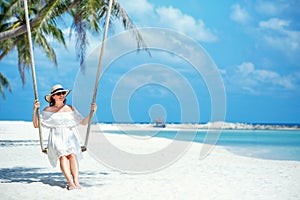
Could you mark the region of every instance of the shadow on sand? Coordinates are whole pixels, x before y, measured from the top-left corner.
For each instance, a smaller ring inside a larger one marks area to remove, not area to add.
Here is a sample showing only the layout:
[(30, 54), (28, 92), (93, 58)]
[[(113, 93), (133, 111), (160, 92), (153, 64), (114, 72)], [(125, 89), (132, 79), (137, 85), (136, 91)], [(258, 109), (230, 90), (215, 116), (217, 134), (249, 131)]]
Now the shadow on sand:
[[(16, 167), (12, 168), (1, 168), (0, 171), (0, 183), (33, 183), (38, 182), (52, 186), (57, 186), (62, 188), (66, 188), (67, 183), (62, 173), (60, 172), (41, 172), (45, 170), (45, 168), (33, 168), (19, 167)], [(96, 185), (103, 185), (103, 181), (104, 177), (102, 177), (110, 174), (103, 172), (94, 173), (96, 172), (80, 172), (80, 181), (82, 186), (84, 187), (88, 187), (95, 186), (95, 182), (95, 178), (97, 178), (97, 183)], [(92, 183), (93, 181), (93, 184), (89, 184), (87, 183)]]

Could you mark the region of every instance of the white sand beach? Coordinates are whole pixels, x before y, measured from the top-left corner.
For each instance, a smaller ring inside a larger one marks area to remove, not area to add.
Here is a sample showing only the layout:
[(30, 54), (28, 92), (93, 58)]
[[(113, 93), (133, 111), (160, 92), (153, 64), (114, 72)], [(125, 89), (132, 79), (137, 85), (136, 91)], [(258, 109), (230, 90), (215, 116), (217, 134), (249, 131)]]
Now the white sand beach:
[[(214, 199), (300, 199), (300, 162), (294, 161), (288, 161), (266, 160), (235, 155), (223, 148), (218, 146), (204, 159), (199, 159), (202, 143), (193, 143), (183, 156), (174, 163), (160, 170), (148, 173), (133, 174), (111, 169), (106, 165), (98, 161), (93, 157), (93, 153), (88, 151), (83, 154), (84, 158), (80, 162), (80, 179), (83, 189), (69, 191), (65, 188), (66, 182), (58, 166), (53, 169), (48, 161), (47, 156), (41, 152), (38, 140), (38, 130), (33, 128), (31, 122), (9, 121), (0, 121), (0, 154), (1, 158), (0, 177), (0, 191), (1, 199), (90, 199), (107, 199), (111, 200), (120, 199), (138, 199), (157, 199), (168, 200), (181, 199), (185, 200)], [(160, 138), (152, 138), (135, 140), (125, 135), (104, 134), (107, 139), (125, 151), (135, 153), (139, 151), (143, 153), (152, 152), (169, 144), (171, 140)], [(102, 130), (114, 129), (114, 125), (101, 125)]]

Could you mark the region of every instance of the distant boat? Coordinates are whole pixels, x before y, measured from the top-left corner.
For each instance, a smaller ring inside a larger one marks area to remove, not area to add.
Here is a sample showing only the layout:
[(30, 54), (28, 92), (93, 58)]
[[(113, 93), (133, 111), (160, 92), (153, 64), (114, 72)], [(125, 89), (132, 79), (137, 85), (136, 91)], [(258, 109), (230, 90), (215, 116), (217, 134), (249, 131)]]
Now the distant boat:
[(153, 127), (163, 128), (167, 127), (166, 126), (164, 122), (164, 120), (160, 119), (156, 119)]

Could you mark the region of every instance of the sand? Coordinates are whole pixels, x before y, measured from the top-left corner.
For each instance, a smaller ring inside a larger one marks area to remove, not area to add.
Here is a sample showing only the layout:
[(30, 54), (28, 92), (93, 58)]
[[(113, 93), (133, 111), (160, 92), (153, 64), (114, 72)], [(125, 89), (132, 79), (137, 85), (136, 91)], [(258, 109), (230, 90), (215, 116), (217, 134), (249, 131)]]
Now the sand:
[[(175, 162), (153, 172), (135, 174), (110, 168), (107, 164), (98, 161), (95, 152), (89, 151), (83, 154), (84, 158), (80, 162), (80, 179), (83, 189), (69, 191), (65, 188), (66, 182), (58, 167), (52, 168), (49, 163), (46, 155), (41, 152), (38, 140), (38, 131), (32, 127), (31, 122), (11, 121), (0, 121), (0, 151), (1, 161), (0, 170), (0, 191), (1, 199), (114, 199), (152, 199), (160, 199), (164, 200), (185, 199), (191, 200), (196, 199), (292, 199), (300, 199), (300, 162), (294, 161), (267, 160), (240, 156), (233, 154), (222, 147), (216, 146), (210, 154), (204, 159), (199, 159), (202, 143), (191, 143), (187, 151)], [(131, 153), (140, 152), (145, 155), (163, 148), (173, 141), (161, 138), (137, 138), (121, 135), (103, 133), (103, 136), (113, 144), (124, 151)], [(117, 128), (111, 125), (101, 125), (104, 131)], [(128, 125), (128, 129), (133, 128)], [(179, 143), (184, 145), (184, 141)]]

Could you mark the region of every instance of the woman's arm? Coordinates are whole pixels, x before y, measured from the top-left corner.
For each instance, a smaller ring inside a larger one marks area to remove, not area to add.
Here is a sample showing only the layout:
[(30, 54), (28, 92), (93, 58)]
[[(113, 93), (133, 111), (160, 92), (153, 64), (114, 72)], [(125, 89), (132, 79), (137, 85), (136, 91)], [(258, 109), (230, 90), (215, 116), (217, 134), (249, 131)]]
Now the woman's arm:
[(33, 111), (32, 120), (34, 128), (38, 128), (37, 112), (37, 111), (40, 107), (40, 104), (38, 100), (35, 100), (34, 102), (34, 106)]
[[(87, 115), (80, 123), (80, 124), (85, 125), (87, 125), (89, 120), (89, 115)], [(95, 103), (91, 104), (92, 117), (93, 115), (96, 111), (97, 109), (97, 105)]]

